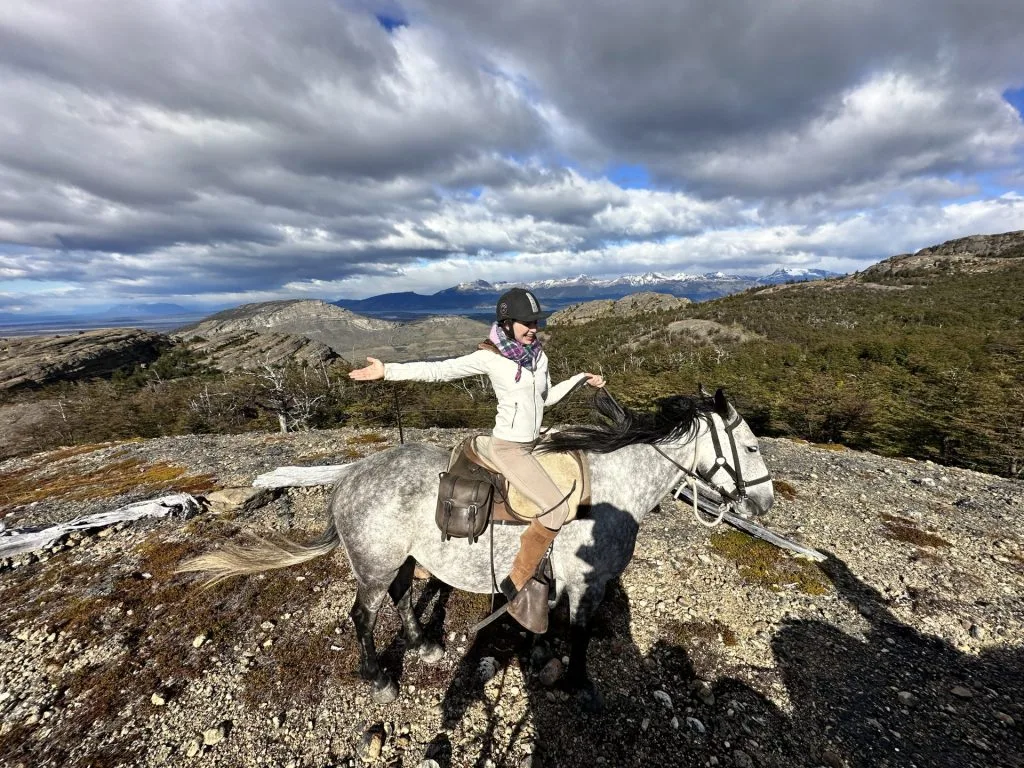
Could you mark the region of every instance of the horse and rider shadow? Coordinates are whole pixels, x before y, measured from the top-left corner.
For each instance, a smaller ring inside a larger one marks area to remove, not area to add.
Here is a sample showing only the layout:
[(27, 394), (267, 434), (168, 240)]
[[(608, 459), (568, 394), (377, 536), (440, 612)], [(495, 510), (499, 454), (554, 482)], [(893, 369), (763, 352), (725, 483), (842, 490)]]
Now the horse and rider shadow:
[[(589, 766), (707, 765), (738, 766), (826, 766), (830, 768), (970, 768), (974, 766), (1024, 767), (1024, 647), (984, 650), (977, 655), (963, 653), (945, 641), (920, 632), (897, 619), (883, 595), (857, 577), (844, 562), (831, 555), (821, 567), (840, 597), (853, 605), (869, 624), (860, 638), (822, 620), (787, 620), (770, 641), (777, 669), (769, 675), (783, 684), (790, 704), (786, 711), (742, 679), (715, 673), (715, 662), (694, 646), (661, 639), (645, 655), (631, 636), (631, 600), (617, 580), (612, 582), (590, 628), (595, 645), (589, 670), (604, 698), (604, 710), (589, 714), (557, 686), (543, 685), (537, 675), (550, 658), (565, 651), (556, 612), (551, 633), (538, 643), (523, 635), (512, 622), (494, 624), (481, 633), (463, 656), (442, 701), (443, 728), (424, 754), (444, 768), (467, 765), (554, 767)], [(513, 663), (520, 666), (527, 712), (514, 724), (494, 711), (508, 691), (501, 677)], [(472, 742), (475, 754), (452, 742), (449, 735), (479, 702), (486, 713), (485, 732)], [(433, 605), (427, 631), (438, 631), (451, 589), (432, 580), (421, 593), (421, 602)], [(488, 683), (480, 673), (481, 659), (493, 657), (499, 679)]]

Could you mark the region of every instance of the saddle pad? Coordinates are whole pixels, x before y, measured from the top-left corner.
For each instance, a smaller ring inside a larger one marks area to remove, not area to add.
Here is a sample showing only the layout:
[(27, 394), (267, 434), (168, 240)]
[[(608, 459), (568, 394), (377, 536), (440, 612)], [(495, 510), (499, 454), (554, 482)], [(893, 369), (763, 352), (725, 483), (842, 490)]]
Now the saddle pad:
[[(567, 501), (569, 512), (566, 522), (576, 519), (580, 505), (589, 503), (590, 482), (588, 474), (581, 456), (575, 453), (545, 453), (534, 455), (563, 494), (569, 494)], [(515, 516), (531, 519), (544, 512), (509, 482), (506, 502)], [(502, 474), (491, 458), (490, 449), (491, 436), (481, 435), (471, 439), (470, 446), (476, 460), (491, 472)]]

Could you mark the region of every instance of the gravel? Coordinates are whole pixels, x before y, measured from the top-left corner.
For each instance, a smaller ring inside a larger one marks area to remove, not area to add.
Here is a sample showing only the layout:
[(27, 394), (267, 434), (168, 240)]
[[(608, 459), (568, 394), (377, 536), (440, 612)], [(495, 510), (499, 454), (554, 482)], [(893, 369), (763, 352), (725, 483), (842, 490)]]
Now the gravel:
[[(446, 657), (433, 667), (404, 652), (394, 611), (383, 611), (375, 638), (387, 668), (401, 671), (401, 696), (389, 705), (375, 705), (355, 672), (354, 637), (347, 615), (355, 590), (341, 554), (267, 577), (238, 580), (212, 600), (163, 568), (157, 557), (245, 530), (312, 536), (322, 525), (328, 489), (295, 489), (245, 513), (142, 521), (63, 541), (46, 551), (0, 564), (0, 765), (404, 766), (715, 766), (1024, 766), (1024, 526), (1022, 483), (975, 472), (771, 438), (761, 443), (776, 482), (776, 505), (765, 524), (832, 556), (821, 568), (784, 557), (771, 566), (781, 578), (769, 585), (668, 498), (644, 522), (632, 564), (608, 593), (595, 621), (589, 667), (606, 705), (602, 714), (585, 715), (561, 684), (570, 646), (557, 619), (548, 642), (536, 648), (509, 621), (500, 621), (473, 639), (465, 631), (487, 612), (487, 604), (427, 579), (416, 581), (414, 603), (432, 635), (444, 641)], [(51, 463), (51, 471), (86, 471), (126, 458), (212, 475), (217, 489), (249, 485), (255, 475), (282, 465), (340, 463), (396, 442), (394, 431), (337, 430), (290, 435), (188, 436), (111, 445)], [(140, 499), (129, 494), (85, 501), (48, 499), (0, 512), (7, 529), (71, 519)], [(463, 431), (407, 430), (405, 438), (449, 446)], [(48, 464), (46, 455), (0, 463), (0, 476)], [(818, 573), (823, 589), (807, 591), (803, 568)], [(259, 597), (284, 589), (285, 603)]]

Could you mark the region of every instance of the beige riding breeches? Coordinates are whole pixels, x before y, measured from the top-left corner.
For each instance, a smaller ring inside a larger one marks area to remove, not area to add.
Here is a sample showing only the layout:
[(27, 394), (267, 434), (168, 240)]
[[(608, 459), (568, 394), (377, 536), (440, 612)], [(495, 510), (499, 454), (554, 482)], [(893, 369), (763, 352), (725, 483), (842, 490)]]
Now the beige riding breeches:
[(534, 444), (507, 441), (492, 436), (490, 447), (490, 458), (510, 483), (540, 508), (545, 511), (536, 518), (546, 529), (557, 530), (564, 524), (569, 514), (569, 508), (564, 495), (531, 452)]

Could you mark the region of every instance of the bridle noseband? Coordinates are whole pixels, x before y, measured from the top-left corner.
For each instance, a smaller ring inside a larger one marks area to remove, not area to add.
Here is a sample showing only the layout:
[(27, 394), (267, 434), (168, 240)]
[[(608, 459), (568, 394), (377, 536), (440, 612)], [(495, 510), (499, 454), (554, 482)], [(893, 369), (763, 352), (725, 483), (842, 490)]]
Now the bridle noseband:
[[(720, 501), (718, 522), (724, 509), (748, 498), (747, 488), (771, 481), (770, 474), (747, 480), (743, 476), (739, 458), (739, 450), (734, 434), (735, 430), (744, 422), (738, 414), (729, 422), (722, 418), (723, 428), (728, 440), (732, 455), (733, 465), (729, 465), (723, 446), (713, 419), (713, 414), (699, 414), (697, 418), (706, 421), (716, 455), (715, 461), (710, 469), (703, 471), (696, 468), (696, 450), (695, 448), (693, 465), (689, 468), (685, 467), (670, 456), (657, 445), (653, 445), (656, 451), (674, 465), (691, 480), (689, 484), (685, 479), (672, 494), (677, 500), (688, 483), (693, 489), (695, 509), (697, 505), (697, 481), (718, 496)], [(714, 481), (715, 474), (723, 470), (732, 478), (735, 490), (728, 490)], [(694, 437), (694, 442), (699, 432), (699, 424)]]

